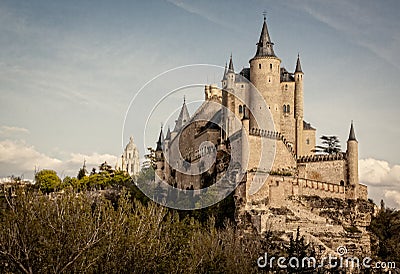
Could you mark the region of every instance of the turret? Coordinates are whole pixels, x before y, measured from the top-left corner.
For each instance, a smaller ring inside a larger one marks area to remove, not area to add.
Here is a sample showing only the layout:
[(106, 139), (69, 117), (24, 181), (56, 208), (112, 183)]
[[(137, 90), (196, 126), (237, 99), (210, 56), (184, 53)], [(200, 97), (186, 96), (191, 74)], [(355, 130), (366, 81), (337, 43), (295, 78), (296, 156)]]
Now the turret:
[(349, 136), (347, 143), (347, 149), (348, 173), (348, 187), (346, 190), (346, 197), (352, 199), (357, 199), (358, 195), (357, 191), (359, 182), (358, 167), (358, 142), (356, 138), (353, 123), (352, 121)]
[[(282, 105), (280, 87), (280, 65), (281, 61), (275, 54), (273, 48), (273, 44), (271, 41), (269, 34), (265, 15), (264, 20), (255, 56), (250, 61), (250, 80), (262, 95), (266, 102), (271, 112), (275, 125), (277, 131), (280, 131), (281, 105)], [(252, 104), (251, 109), (259, 109), (260, 106)], [(252, 121), (250, 121), (251, 126), (255, 126)]]
[(171, 134), (170, 127), (168, 127), (168, 128), (165, 139), (164, 140), (164, 151), (168, 151), (169, 147), (169, 144), (171, 140)]
[(185, 98), (184, 98), (182, 107), (177, 120), (175, 121), (175, 125), (174, 129), (171, 133), (171, 140), (175, 138), (175, 137), (178, 133), (186, 124), (189, 120), (190, 119), (190, 115), (188, 111), (186, 106), (186, 102)]
[(301, 67), (300, 59), (299, 54), (297, 58), (296, 68), (294, 73), (295, 79), (295, 118), (299, 117), (303, 118), (304, 117), (303, 110), (304, 112), (303, 101), (303, 76), (304, 74)]
[(295, 80), (295, 109), (296, 131), (296, 152), (297, 156), (303, 155), (303, 119), (304, 115), (303, 110), (304, 112), (303, 97), (303, 76), (304, 74), (301, 67), (300, 58), (298, 54), (296, 66), (294, 74)]
[(235, 79), (235, 75), (233, 63), (232, 55), (231, 53), (228, 69), (226, 72), (226, 88), (229, 89), (233, 89), (234, 87)]
[(155, 153), (155, 157), (156, 171), (155, 169), (156, 177), (156, 182), (163, 180), (164, 159), (163, 150), (163, 143), (164, 139), (163, 135), (162, 126), (160, 132), (156, 147)]
[(222, 80), (221, 79), (222, 84), (222, 88), (226, 88), (227, 80), (227, 63), (225, 63), (224, 72)]

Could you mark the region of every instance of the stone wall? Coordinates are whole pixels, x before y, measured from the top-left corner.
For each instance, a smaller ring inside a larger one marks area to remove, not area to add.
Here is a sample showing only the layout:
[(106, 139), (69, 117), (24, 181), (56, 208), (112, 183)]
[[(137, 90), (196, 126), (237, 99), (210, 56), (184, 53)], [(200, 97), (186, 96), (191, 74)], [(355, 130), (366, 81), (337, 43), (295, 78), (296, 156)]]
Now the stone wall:
[(343, 159), (334, 159), (330, 158), (330, 159), (322, 161), (305, 162), (305, 169), (306, 179), (317, 180), (339, 185), (342, 183), (343, 186), (347, 179), (347, 166), (346, 159), (342, 158)]
[(358, 198), (360, 199), (367, 200), (368, 198), (368, 189), (366, 185), (360, 184), (358, 186)]

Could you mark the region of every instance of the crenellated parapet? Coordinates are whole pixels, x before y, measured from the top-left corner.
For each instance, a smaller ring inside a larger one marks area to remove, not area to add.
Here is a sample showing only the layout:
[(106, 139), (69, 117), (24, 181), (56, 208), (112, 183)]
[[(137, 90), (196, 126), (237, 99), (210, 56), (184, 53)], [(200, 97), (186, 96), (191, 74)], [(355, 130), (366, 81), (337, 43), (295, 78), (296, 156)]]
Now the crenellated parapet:
[(345, 160), (348, 158), (347, 157), (346, 153), (340, 152), (339, 153), (333, 154), (322, 154), (303, 156), (299, 157), (297, 160), (298, 163), (317, 162), (328, 161)]
[(295, 156), (296, 158), (294, 149), (292, 145), (284, 136), (284, 135), (279, 132), (275, 131), (266, 130), (257, 128), (252, 128), (249, 130), (249, 134), (253, 136), (259, 136), (265, 138), (273, 139), (282, 141), (283, 143), (291, 154), (294, 158)]

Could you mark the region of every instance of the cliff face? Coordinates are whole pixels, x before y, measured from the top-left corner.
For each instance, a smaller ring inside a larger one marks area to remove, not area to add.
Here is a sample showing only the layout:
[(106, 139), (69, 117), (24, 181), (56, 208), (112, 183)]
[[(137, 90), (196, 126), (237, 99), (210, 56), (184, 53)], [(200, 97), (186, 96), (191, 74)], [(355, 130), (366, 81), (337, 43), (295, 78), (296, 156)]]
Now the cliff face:
[(283, 241), (288, 240), (289, 236), (294, 234), (298, 226), (308, 242), (311, 242), (321, 256), (326, 255), (336, 256), (338, 247), (345, 247), (347, 251), (347, 256), (357, 256), (362, 257), (370, 254), (370, 235), (366, 229), (369, 225), (374, 207), (373, 203), (363, 200), (345, 200), (337, 198), (324, 198), (317, 196), (293, 196), (286, 200), (285, 206), (277, 207), (268, 207), (258, 210), (253, 210), (244, 215), (239, 222), (244, 228), (252, 226), (261, 233), (268, 231), (279, 232)]

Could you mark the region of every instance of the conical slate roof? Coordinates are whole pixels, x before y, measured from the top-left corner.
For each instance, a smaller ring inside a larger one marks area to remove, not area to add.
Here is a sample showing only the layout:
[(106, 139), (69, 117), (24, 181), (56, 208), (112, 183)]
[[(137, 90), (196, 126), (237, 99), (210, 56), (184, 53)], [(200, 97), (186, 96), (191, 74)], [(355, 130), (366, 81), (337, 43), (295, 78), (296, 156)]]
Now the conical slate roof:
[(226, 80), (227, 78), (226, 73), (227, 75), (227, 63), (225, 63), (224, 73), (223, 76), (222, 81)]
[(298, 54), (296, 66), (295, 72), (301, 72), (302, 74), (302, 70), (300, 60), (299, 54)]
[(185, 100), (185, 98), (179, 115), (174, 128), (174, 132), (177, 132), (189, 121), (190, 117), (189, 113), (186, 106)]
[(230, 72), (234, 72), (233, 60), (232, 59), (232, 55), (231, 53), (229, 64), (228, 71)]
[(162, 150), (164, 139), (162, 128), (161, 128), (158, 141), (157, 142), (156, 151), (162, 151)]
[(350, 130), (349, 137), (348, 141), (352, 141), (351, 140), (357, 141), (355, 134), (353, 123), (354, 122), (351, 122), (351, 126)]
[(261, 34), (259, 40), (257, 44), (257, 49), (255, 57), (273, 56), (276, 57), (276, 56), (273, 49), (273, 45), (275, 45), (271, 42), (270, 38), (266, 21), (266, 17), (264, 17), (264, 20)]

